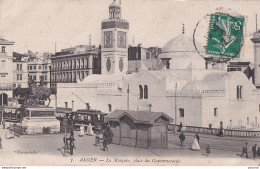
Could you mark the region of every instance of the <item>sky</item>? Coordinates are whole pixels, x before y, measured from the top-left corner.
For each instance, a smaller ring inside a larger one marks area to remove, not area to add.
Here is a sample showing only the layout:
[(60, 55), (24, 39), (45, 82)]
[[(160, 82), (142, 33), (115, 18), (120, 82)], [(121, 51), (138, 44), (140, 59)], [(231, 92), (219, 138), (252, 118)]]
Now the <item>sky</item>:
[[(55, 41), (57, 45), (57, 51), (78, 45), (88, 44), (90, 34), (92, 44), (99, 45), (101, 42), (101, 21), (109, 17), (108, 7), (114, 0), (0, 0), (0, 36), (15, 42), (13, 50), (17, 52), (23, 53), (29, 50), (36, 52), (55, 52)], [(196, 24), (200, 20), (206, 15), (216, 12), (216, 9), (222, 7), (226, 9), (230, 9), (246, 17), (245, 30), (245, 38), (240, 60), (244, 61), (249, 60), (253, 61), (253, 43), (249, 40), (256, 29), (256, 12), (260, 19), (259, 1), (185, 1), (163, 0), (121, 0), (122, 14), (122, 18), (127, 20), (130, 26), (128, 34), (128, 43), (133, 46), (133, 39), (136, 46), (139, 42), (145, 47), (155, 46), (162, 47), (171, 39), (182, 33), (182, 24), (185, 24), (185, 35), (192, 37)]]

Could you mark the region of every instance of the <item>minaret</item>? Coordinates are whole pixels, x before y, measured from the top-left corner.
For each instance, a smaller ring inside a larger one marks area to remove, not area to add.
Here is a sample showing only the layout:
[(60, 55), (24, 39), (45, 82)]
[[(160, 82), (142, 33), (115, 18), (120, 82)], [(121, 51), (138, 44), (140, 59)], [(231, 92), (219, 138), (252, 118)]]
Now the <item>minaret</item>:
[(251, 38), (251, 40), (254, 44), (254, 83), (257, 88), (260, 88), (260, 30), (259, 30), (253, 34), (253, 38)]
[(124, 73), (128, 71), (128, 42), (127, 35), (129, 27), (129, 23), (125, 20), (121, 19), (121, 6), (116, 1), (112, 1), (114, 2), (109, 6), (109, 19), (105, 20), (102, 21), (101, 30), (101, 37), (102, 45), (101, 49), (102, 65), (102, 74)]

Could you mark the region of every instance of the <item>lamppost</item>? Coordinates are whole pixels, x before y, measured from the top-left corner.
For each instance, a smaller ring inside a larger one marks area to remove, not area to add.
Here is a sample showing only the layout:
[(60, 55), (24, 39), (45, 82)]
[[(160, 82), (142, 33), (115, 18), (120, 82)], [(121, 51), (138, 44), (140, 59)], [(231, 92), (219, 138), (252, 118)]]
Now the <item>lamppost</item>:
[(177, 133), (177, 82), (175, 85), (175, 133)]
[(3, 88), (3, 84), (1, 84), (1, 97), (2, 95), (1, 102), (1, 110), (2, 108), (1, 113), (1, 122), (3, 125), (3, 121), (4, 117), (3, 119), (4, 113), (4, 100), (3, 102), (4, 98)]

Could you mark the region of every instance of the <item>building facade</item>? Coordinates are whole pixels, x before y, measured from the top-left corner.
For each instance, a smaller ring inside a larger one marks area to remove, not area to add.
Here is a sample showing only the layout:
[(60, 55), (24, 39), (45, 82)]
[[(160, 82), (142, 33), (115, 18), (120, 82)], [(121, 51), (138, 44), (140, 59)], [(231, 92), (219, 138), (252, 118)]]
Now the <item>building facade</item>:
[(49, 87), (50, 85), (50, 77), (51, 55), (50, 53), (32, 53), (30, 50), (28, 53), (27, 65), (28, 77), (27, 84), (28, 82), (28, 80), (31, 79), (35, 81), (35, 82), (39, 84), (41, 80), (43, 81), (43, 85), (46, 87)]
[[(219, 128), (259, 130), (260, 126), (260, 90), (256, 88), (258, 82), (256, 79), (256, 86), (249, 80), (243, 72), (239, 71), (235, 71), (227, 72), (227, 63), (208, 63), (196, 50), (194, 44), (193, 39), (188, 37), (183, 33), (166, 43), (158, 57), (162, 62), (162, 66), (160, 70), (146, 70), (130, 73), (125, 72), (120, 65), (120, 56), (117, 52), (115, 44), (117, 38), (112, 41), (108, 49), (104, 48), (102, 55), (102, 75), (93, 74), (76, 83), (60, 83), (57, 87), (57, 103), (58, 107), (70, 107), (75, 110), (80, 109), (84, 109), (88, 104), (93, 109), (101, 110), (102, 112), (109, 113), (117, 109), (126, 110), (147, 110), (157, 112), (163, 112), (174, 119), (174, 123), (192, 126)], [(117, 33), (112, 29), (107, 30), (102, 28), (102, 44), (111, 41), (104, 39), (107, 32), (111, 38)], [(109, 8), (111, 17), (121, 15), (121, 13), (113, 14), (115, 1)], [(258, 46), (255, 45), (256, 52), (255, 57), (259, 58)], [(124, 51), (120, 53), (124, 59)], [(121, 9), (117, 4), (115, 9)], [(127, 25), (123, 21), (121, 25)], [(253, 40), (258, 43), (258, 40)]]
[(13, 62), (13, 87), (16, 88), (27, 88), (28, 86), (28, 74), (27, 65), (27, 61), (23, 59), (15, 59), (14, 57)]
[(253, 38), (252, 36), (251, 40), (254, 44), (254, 50), (255, 48), (254, 53), (254, 83), (258, 89), (259, 87), (260, 89), (260, 30), (258, 30), (258, 31), (254, 33)]
[(96, 48), (95, 46), (80, 45), (82, 46), (77, 46), (73, 48), (63, 49), (62, 50), (51, 57), (51, 86), (56, 87), (57, 83), (75, 83), (78, 81), (76, 80), (81, 80), (91, 74), (100, 74), (101, 72), (101, 59), (100, 48)]
[(102, 21), (101, 28), (101, 39), (102, 69), (102, 74), (124, 73), (128, 71), (128, 42), (127, 38), (129, 26), (129, 24), (126, 20), (122, 19), (121, 18), (121, 6), (114, 1), (109, 7), (109, 19), (105, 20)]
[(145, 48), (143, 47), (139, 44), (138, 46), (129, 46), (128, 49), (128, 72), (135, 72), (147, 70), (157, 70), (161, 69), (162, 65), (163, 65), (161, 60), (158, 59), (159, 51), (160, 53), (160, 48), (156, 47)]
[(8, 103), (8, 98), (12, 97), (13, 83), (13, 59), (11, 55), (10, 54), (9, 48), (13, 45), (14, 45), (14, 42), (6, 40), (7, 39), (0, 38), (0, 79), (0, 105), (7, 105)]

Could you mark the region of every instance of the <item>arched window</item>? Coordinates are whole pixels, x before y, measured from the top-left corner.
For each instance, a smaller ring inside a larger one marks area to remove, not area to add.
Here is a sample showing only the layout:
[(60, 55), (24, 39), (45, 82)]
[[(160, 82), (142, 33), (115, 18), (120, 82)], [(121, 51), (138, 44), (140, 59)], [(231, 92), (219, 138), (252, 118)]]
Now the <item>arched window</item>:
[(243, 87), (241, 85), (240, 88), (239, 98), (242, 99), (242, 91)]
[(170, 69), (170, 62), (171, 61), (167, 60), (166, 65), (166, 69)]
[(148, 99), (148, 89), (147, 85), (144, 85), (144, 99)]
[(239, 86), (237, 86), (237, 99), (239, 99), (240, 92), (239, 91)]
[(139, 99), (143, 99), (143, 89), (142, 85), (139, 85)]

